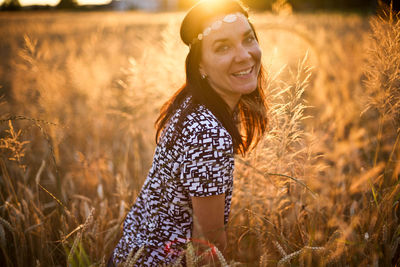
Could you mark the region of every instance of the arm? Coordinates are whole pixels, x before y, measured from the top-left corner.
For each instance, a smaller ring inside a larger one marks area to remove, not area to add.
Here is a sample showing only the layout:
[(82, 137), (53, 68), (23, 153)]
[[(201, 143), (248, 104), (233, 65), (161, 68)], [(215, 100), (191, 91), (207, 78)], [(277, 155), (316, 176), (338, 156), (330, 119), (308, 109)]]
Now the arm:
[[(221, 195), (216, 195), (204, 197), (191, 197), (193, 209), (193, 232), (192, 236), (194, 241), (199, 240), (204, 240), (209, 242), (215, 245), (223, 254), (227, 244), (225, 231), (224, 226), (225, 195), (226, 194), (219, 194)], [(192, 242), (198, 247), (198, 242)]]
[[(232, 142), (228, 132), (221, 128), (212, 128), (196, 133), (187, 143), (189, 148), (184, 153), (181, 167), (180, 180), (191, 198), (192, 205), (193, 227), (192, 232), (193, 244), (197, 248), (201, 248), (201, 243), (210, 242), (217, 246), (223, 254), (227, 243), (224, 226), (225, 220), (225, 200), (226, 192), (231, 192), (233, 168), (234, 163)], [(203, 248), (209, 248), (204, 246)]]

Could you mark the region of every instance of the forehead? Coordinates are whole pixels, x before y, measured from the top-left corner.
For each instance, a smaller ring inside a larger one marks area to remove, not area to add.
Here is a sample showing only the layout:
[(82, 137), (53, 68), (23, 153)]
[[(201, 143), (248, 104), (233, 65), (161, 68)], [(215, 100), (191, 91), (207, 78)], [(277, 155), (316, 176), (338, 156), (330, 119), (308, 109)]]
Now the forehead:
[[(207, 29), (211, 29), (208, 35), (203, 37), (205, 41), (212, 41), (218, 39), (228, 39), (242, 36), (250, 30), (252, 29), (246, 17), (242, 15), (239, 16), (232, 22), (228, 20), (230, 22), (223, 21), (226, 15), (220, 16), (214, 18), (210, 20), (205, 23), (205, 32)], [(216, 26), (219, 28), (215, 29), (215, 27)]]

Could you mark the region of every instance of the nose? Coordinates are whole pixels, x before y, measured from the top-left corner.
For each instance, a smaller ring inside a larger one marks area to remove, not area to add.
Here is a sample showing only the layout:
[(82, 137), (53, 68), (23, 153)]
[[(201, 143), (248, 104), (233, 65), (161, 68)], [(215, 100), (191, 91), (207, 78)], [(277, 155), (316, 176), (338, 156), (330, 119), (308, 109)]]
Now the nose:
[(245, 61), (251, 58), (250, 49), (247, 47), (242, 45), (238, 45), (238, 47), (236, 49), (235, 57), (235, 61), (240, 62)]

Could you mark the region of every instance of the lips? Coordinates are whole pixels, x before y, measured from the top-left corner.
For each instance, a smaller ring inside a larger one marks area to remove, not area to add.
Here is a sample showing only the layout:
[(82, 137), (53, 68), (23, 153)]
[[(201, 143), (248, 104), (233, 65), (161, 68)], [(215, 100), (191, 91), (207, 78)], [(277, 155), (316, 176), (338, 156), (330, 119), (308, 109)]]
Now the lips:
[(244, 69), (242, 70), (231, 74), (234, 76), (237, 77), (243, 77), (250, 74), (253, 70), (254, 66), (251, 67), (246, 69)]

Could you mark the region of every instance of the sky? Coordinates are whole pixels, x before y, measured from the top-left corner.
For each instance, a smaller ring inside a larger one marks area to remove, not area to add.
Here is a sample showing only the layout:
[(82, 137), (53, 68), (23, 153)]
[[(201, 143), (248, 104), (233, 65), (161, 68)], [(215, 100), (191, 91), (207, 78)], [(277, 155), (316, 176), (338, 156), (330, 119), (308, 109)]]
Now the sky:
[[(19, 1), (22, 6), (31, 5), (49, 5), (54, 6), (58, 4), (60, 0), (19, 0)], [(84, 5), (91, 4), (105, 4), (111, 2), (111, 0), (77, 0), (78, 4)], [(0, 5), (2, 4), (4, 0), (0, 0)]]

